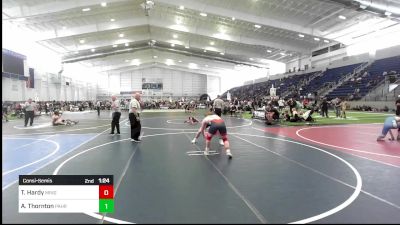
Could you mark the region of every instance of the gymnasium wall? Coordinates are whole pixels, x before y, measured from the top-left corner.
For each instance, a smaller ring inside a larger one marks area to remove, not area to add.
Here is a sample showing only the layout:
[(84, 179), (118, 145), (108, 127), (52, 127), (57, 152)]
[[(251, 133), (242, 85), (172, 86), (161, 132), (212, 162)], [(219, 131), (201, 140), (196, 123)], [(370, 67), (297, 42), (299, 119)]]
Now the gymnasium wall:
[(29, 98), (39, 101), (76, 101), (95, 100), (97, 93), (97, 85), (72, 79), (61, 75), (43, 72), (39, 71), (35, 71), (35, 88), (26, 88), (26, 81), (13, 79), (14, 78), (2, 78), (2, 101), (25, 101)]
[[(159, 98), (172, 96), (174, 98), (185, 96), (190, 97), (197, 97), (204, 93), (215, 92), (219, 91), (220, 85), (220, 79), (217, 77), (201, 74), (156, 67), (148, 68), (135, 70), (110, 72), (104, 75), (98, 80), (99, 93), (99, 98), (109, 96), (113, 94), (120, 95), (120, 92), (129, 92), (142, 91), (144, 99), (151, 97)], [(142, 83), (162, 83), (162, 89), (142, 89)]]

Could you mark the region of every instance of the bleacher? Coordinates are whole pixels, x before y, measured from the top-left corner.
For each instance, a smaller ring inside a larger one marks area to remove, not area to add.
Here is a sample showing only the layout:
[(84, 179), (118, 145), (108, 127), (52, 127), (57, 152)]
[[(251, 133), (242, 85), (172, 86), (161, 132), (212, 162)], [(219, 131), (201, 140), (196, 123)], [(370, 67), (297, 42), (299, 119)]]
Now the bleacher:
[[(382, 72), (386, 71), (388, 73), (391, 71), (395, 71), (400, 72), (400, 55), (395, 57), (386, 58), (377, 60), (373, 63), (370, 66), (367, 70), (363, 71), (360, 75), (353, 80), (353, 79), (347, 81), (329, 93), (327, 96), (328, 99), (332, 99), (338, 97), (342, 98), (346, 98), (353, 94), (353, 98), (350, 100), (356, 100), (360, 99), (365, 96), (368, 92), (376, 87), (381, 81), (385, 79)], [(358, 93), (354, 93), (356, 89), (360, 89)], [(366, 71), (366, 77), (362, 74)]]
[(319, 90), (329, 83), (334, 83), (338, 82), (341, 78), (348, 74), (353, 72), (355, 68), (356, 68), (362, 64), (363, 63), (358, 63), (356, 64), (348, 65), (346, 66), (329, 69), (328, 69), (320, 76), (314, 79), (307, 85), (302, 88), (304, 89), (300, 92), (303, 97), (312, 91), (315, 91)]

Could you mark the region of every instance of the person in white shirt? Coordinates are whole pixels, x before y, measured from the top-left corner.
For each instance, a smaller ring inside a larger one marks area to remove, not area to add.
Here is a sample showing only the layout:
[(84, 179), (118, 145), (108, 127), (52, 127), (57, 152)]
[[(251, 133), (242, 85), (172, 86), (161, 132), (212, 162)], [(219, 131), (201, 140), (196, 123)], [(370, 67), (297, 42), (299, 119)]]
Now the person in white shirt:
[(34, 125), (33, 124), (34, 115), (34, 111), (36, 107), (36, 105), (32, 100), (30, 97), (27, 102), (24, 104), (25, 114), (25, 122), (24, 126), (26, 127), (28, 123), (29, 118), (30, 120), (30, 126)]
[(141, 141), (139, 138), (141, 130), (141, 123), (140, 118), (141, 106), (139, 100), (140, 102), (140, 93), (135, 93), (132, 98), (129, 107), (129, 117), (131, 128), (131, 141), (135, 142), (139, 142)]
[(114, 131), (116, 127), (117, 130), (117, 135), (120, 135), (120, 126), (119, 122), (121, 115), (120, 104), (119, 100), (117, 100), (116, 96), (112, 96), (112, 102), (111, 106), (112, 114), (111, 131), (110, 135), (114, 135)]
[[(227, 136), (227, 131), (226, 126), (223, 119), (217, 115), (214, 114), (206, 116), (203, 120), (201, 124), (202, 124), (196, 135), (192, 141), (192, 144), (195, 144), (197, 139), (202, 133), (206, 140), (206, 147), (204, 153), (204, 155), (209, 155), (210, 144), (212, 138), (215, 134), (219, 133), (222, 138), (224, 144), (224, 148), (229, 159), (233, 158), (231, 152), (229, 142)], [(209, 127), (208, 131), (206, 131), (207, 126), (208, 127)]]

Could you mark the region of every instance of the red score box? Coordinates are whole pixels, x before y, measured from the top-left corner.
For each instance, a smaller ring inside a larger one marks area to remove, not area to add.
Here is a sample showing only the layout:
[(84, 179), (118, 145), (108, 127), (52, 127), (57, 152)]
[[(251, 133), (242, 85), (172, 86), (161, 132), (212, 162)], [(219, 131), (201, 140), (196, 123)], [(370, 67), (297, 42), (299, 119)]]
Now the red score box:
[(100, 185), (99, 188), (99, 199), (113, 199), (114, 195), (113, 190), (113, 185)]

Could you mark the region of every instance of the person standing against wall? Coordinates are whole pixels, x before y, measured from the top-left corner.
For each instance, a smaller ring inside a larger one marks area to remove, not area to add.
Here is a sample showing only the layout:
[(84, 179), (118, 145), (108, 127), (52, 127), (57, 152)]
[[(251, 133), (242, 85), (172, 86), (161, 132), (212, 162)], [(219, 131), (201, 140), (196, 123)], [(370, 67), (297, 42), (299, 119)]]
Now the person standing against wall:
[(136, 142), (141, 142), (141, 140), (139, 138), (141, 130), (141, 125), (140, 116), (141, 106), (139, 100), (140, 102), (140, 93), (135, 93), (132, 98), (130, 103), (129, 110), (129, 117), (131, 128), (131, 141)]
[(117, 99), (116, 96), (112, 96), (112, 102), (111, 106), (112, 114), (111, 131), (110, 135), (114, 135), (114, 131), (116, 127), (117, 130), (117, 135), (120, 135), (120, 126), (119, 121), (121, 116), (120, 103)]
[(97, 112), (98, 112), (98, 116), (100, 116), (100, 112), (101, 102), (98, 100), (96, 104)]
[(34, 116), (34, 111), (36, 107), (35, 103), (34, 102), (33, 103), (31, 98), (29, 98), (27, 102), (26, 102), (24, 106), (25, 112), (25, 122), (24, 126), (27, 127), (28, 121), (30, 118), (30, 126), (34, 125), (33, 124)]

